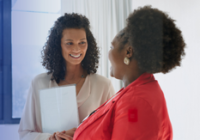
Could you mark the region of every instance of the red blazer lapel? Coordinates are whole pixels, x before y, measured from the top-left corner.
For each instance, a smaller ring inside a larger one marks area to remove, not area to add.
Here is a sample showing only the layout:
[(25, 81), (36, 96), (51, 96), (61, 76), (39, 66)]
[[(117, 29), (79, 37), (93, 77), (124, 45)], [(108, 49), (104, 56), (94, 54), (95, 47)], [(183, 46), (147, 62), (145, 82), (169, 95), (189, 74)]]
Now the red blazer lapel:
[(94, 121), (98, 119), (105, 114), (112, 108), (112, 104), (109, 104), (105, 106), (103, 106), (105, 103), (103, 105), (98, 108), (104, 107), (106, 107), (99, 110), (90, 116), (89, 117), (89, 118), (84, 121), (78, 128), (76, 131), (76, 137), (78, 137), (81, 133), (82, 132), (93, 123), (96, 122)]
[(83, 131), (98, 119), (104, 115), (110, 110), (112, 110), (112, 109), (117, 101), (119, 100), (128, 89), (123, 90), (122, 88), (119, 92), (123, 91), (122, 92), (124, 93), (120, 93), (120, 95), (115, 98), (106, 105), (104, 105), (108, 102), (106, 102), (100, 106), (100, 107), (96, 109), (98, 111), (93, 114), (80, 125), (76, 131), (76, 138), (80, 135), (82, 131)]

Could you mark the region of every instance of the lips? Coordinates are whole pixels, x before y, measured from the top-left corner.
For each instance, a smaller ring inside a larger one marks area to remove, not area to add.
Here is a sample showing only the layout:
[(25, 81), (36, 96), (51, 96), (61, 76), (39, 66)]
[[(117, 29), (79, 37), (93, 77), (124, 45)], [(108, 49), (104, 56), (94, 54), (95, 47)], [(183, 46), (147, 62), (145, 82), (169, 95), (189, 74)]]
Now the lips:
[(70, 54), (71, 57), (75, 59), (81, 58), (79, 57), (83, 54), (75, 54), (77, 55), (73, 54)]

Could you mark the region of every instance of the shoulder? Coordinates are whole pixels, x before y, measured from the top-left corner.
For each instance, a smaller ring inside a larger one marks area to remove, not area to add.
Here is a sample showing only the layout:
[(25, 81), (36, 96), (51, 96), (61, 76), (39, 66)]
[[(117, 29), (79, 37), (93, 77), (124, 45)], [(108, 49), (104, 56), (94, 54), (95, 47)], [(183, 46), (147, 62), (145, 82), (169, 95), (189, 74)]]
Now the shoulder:
[(89, 80), (90, 85), (91, 93), (96, 93), (93, 95), (97, 96), (95, 98), (100, 96), (101, 100), (101, 104), (102, 104), (115, 94), (115, 91), (111, 82), (109, 79), (98, 74), (90, 74), (89, 78), (90, 82)]
[(114, 91), (111, 81), (109, 79), (98, 74), (90, 74), (90, 81), (91, 87), (95, 90), (99, 89), (100, 90), (103, 92), (113, 92), (112, 94), (114, 94)]
[(136, 86), (136, 88), (134, 87), (126, 87), (129, 89), (126, 89), (126, 88), (121, 91), (123, 95), (121, 95), (120, 99), (118, 101), (120, 105), (125, 106), (134, 106), (139, 103), (140, 104), (142, 103), (149, 104), (148, 101), (147, 102), (144, 96), (143, 95), (145, 94), (139, 91), (138, 90)]
[(126, 91), (122, 96), (119, 101), (125, 103), (126, 105), (126, 103), (130, 105), (130, 106), (143, 103), (150, 105), (148, 99), (147, 95), (146, 97), (146, 92), (140, 91), (139, 92), (137, 88), (132, 88), (132, 87)]
[[(148, 115), (153, 114), (154, 118), (156, 115), (155, 110), (153, 110), (153, 108), (152, 104), (151, 104), (146, 100), (144, 98), (131, 96), (124, 96), (121, 98), (116, 103), (115, 110), (118, 110), (120, 111), (120, 113), (126, 113), (132, 110), (136, 110), (138, 113), (142, 113), (143, 115), (148, 114)], [(119, 113), (118, 111), (117, 112)]]
[(40, 74), (36, 76), (35, 77), (32, 81), (33, 86), (34, 85), (38, 85), (43, 84), (41, 85), (49, 83), (50, 79), (51, 81), (51, 77), (52, 75), (51, 74), (43, 73)]
[(135, 107), (144, 110), (150, 110), (156, 114), (159, 110), (162, 110), (165, 100), (164, 102), (164, 97), (162, 95), (161, 91), (151, 90), (143, 90), (137, 87), (132, 87), (123, 94), (119, 101), (118, 107), (119, 106), (125, 106), (130, 107), (128, 108)]

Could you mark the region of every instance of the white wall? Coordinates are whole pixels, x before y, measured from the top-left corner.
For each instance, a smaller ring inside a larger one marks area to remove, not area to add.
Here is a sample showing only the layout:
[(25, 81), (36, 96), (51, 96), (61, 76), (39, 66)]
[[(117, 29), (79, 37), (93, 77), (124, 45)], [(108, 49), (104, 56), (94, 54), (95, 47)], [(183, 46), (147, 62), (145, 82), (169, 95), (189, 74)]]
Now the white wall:
[(178, 27), (182, 30), (185, 41), (187, 45), (185, 58), (183, 59), (181, 67), (176, 68), (167, 74), (157, 74), (155, 75), (163, 90), (167, 101), (168, 109), (173, 128), (174, 136), (174, 140), (200, 140), (200, 87), (199, 89), (200, 83), (200, 42), (199, 44), (200, 38), (200, 1), (198, 0), (137, 0), (133, 0), (132, 4), (134, 9), (140, 6), (148, 5), (152, 5), (152, 7), (157, 8), (166, 12), (173, 18), (175, 19)]
[(0, 140), (19, 140), (18, 129), (18, 125), (0, 125)]

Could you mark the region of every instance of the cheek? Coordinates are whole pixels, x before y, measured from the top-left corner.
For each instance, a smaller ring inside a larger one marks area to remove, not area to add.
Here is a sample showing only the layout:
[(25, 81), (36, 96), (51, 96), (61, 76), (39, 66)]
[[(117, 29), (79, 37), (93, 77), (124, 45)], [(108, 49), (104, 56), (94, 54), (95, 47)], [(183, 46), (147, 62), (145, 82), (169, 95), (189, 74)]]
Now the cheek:
[(65, 60), (65, 61), (69, 61), (70, 57), (69, 59), (69, 55), (72, 49), (71, 47), (63, 46), (61, 46), (61, 49), (62, 55)]
[(71, 49), (69, 47), (65, 46), (61, 46), (62, 54), (63, 56), (68, 54), (69, 53)]
[(108, 57), (112, 65), (112, 59), (113, 61), (112, 56), (112, 50), (110, 50), (108, 54)]
[(86, 45), (83, 49), (85, 53), (87, 51), (88, 47), (88, 45)]
[(109, 58), (111, 65), (110, 74), (112, 77), (116, 77), (115, 76), (114, 72), (115, 74), (115, 68), (116, 66), (115, 61), (114, 57), (115, 58), (113, 54), (113, 52), (111, 49), (108, 54), (108, 58)]
[(117, 79), (121, 79), (121, 74), (123, 70), (123, 64), (121, 59), (122, 59), (120, 55), (121, 54), (119, 54), (115, 52), (113, 51), (115, 50), (110, 50), (108, 56), (109, 54), (109, 59), (111, 63), (110, 75), (113, 77), (115, 77)]
[(118, 64), (118, 57), (119, 57), (115, 51), (116, 50), (110, 50), (108, 56), (111, 63), (112, 68), (113, 67), (116, 67)]
[(81, 48), (81, 51), (85, 57), (88, 47), (89, 46), (85, 46)]

